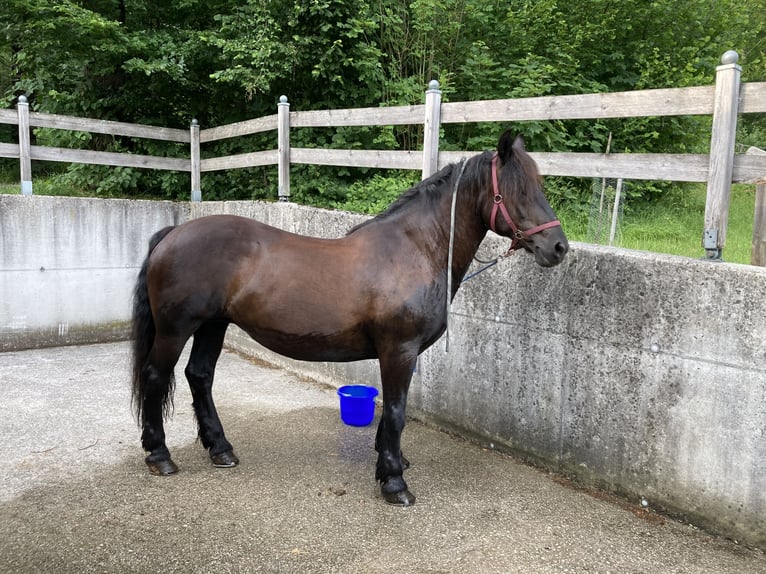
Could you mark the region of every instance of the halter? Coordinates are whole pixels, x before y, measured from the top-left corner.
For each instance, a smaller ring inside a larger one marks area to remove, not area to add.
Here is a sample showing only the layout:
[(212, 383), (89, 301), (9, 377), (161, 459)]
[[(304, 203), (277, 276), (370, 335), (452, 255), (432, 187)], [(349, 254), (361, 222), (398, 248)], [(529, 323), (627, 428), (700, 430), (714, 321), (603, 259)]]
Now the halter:
[(495, 223), (498, 211), (499, 210), (505, 221), (511, 229), (513, 233), (511, 245), (509, 249), (509, 254), (520, 247), (520, 243), (533, 235), (546, 229), (562, 225), (559, 220), (553, 220), (524, 231), (520, 230), (512, 220), (504, 204), (502, 196), (499, 191), (497, 170), (498, 154), (494, 153), (492, 160), (493, 206), (490, 217), (490, 229), (497, 234)]

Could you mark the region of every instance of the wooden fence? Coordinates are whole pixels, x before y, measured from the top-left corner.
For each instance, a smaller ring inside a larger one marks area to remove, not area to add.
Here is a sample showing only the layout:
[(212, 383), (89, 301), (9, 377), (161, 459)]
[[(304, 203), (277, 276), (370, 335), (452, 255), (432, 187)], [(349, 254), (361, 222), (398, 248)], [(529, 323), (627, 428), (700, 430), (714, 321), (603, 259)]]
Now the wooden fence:
[[(724, 53), (713, 86), (646, 90), (612, 93), (538, 97), (470, 102), (442, 103), (438, 82), (432, 80), (425, 94), (425, 105), (291, 112), (286, 96), (281, 97), (274, 115), (203, 130), (194, 119), (189, 131), (31, 112), (25, 97), (20, 98), (16, 110), (0, 110), (0, 123), (18, 124), (19, 144), (0, 143), (0, 157), (20, 158), (21, 193), (32, 194), (31, 160), (41, 160), (186, 171), (191, 173), (191, 200), (201, 201), (201, 173), (265, 165), (278, 165), (279, 200), (290, 199), (290, 164), (304, 164), (421, 170), (424, 179), (445, 165), (477, 152), (439, 152), (439, 129), (442, 124), (480, 122), (513, 122), (539, 120), (595, 119), (693, 115), (712, 115), (713, 121), (709, 154), (660, 154), (532, 152), (542, 175), (696, 182), (707, 183), (706, 211), (702, 239), (708, 259), (718, 259), (725, 244), (731, 183), (757, 184), (756, 210), (766, 210), (766, 179), (766, 155), (734, 153), (738, 114), (766, 112), (766, 82), (740, 84), (741, 68), (735, 51)], [(290, 147), (290, 129), (310, 127), (424, 125), (423, 151), (344, 150)], [(189, 158), (172, 158), (57, 148), (30, 145), (30, 131), (35, 126), (177, 142), (189, 145)], [(201, 143), (277, 130), (277, 149), (201, 160)], [(766, 214), (756, 211), (753, 238), (753, 264), (766, 265)]]

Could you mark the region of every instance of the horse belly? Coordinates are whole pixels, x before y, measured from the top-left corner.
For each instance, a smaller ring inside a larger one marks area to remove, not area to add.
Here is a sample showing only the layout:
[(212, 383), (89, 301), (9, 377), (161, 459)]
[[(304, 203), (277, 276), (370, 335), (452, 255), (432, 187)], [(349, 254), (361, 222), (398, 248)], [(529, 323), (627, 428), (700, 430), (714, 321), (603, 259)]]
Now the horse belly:
[(265, 347), (277, 353), (297, 360), (342, 362), (373, 358), (376, 356), (374, 345), (361, 328), (349, 328), (342, 330), (329, 330), (326, 325), (293, 325), (289, 321), (282, 322), (277, 319), (274, 325), (264, 321), (249, 322), (233, 321), (252, 338)]
[(285, 291), (279, 292), (267, 287), (268, 296), (250, 295), (246, 310), (232, 314), (231, 319), (257, 342), (277, 353), (294, 359), (312, 361), (352, 361), (376, 357), (374, 343), (366, 332), (364, 323), (354, 305), (348, 305), (349, 301), (343, 301), (329, 293), (314, 292), (309, 295), (296, 296)]
[(284, 332), (269, 331), (261, 329), (243, 328), (254, 340), (270, 350), (279, 354), (296, 360), (313, 361), (344, 362), (376, 358), (375, 349), (360, 337), (355, 340), (344, 335), (330, 335), (313, 333), (305, 334), (292, 334)]

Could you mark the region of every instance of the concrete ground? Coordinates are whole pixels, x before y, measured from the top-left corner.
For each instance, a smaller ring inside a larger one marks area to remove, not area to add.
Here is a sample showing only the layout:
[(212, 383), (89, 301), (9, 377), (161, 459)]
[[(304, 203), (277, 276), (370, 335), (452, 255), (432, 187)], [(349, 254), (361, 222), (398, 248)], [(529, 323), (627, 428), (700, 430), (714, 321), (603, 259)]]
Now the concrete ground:
[(188, 388), (180, 377), (174, 418), (167, 428), (169, 447), (182, 471), (174, 477), (151, 477), (144, 466), (138, 431), (129, 409), (127, 343), (0, 353), (0, 461), (0, 571), (11, 573), (161, 572), (167, 574), (250, 572), (371, 573), (381, 572), (428, 573), (766, 573), (766, 556), (640, 508), (569, 487), (554, 476), (523, 465), (510, 458), (411, 421), (405, 430), (402, 449), (413, 464), (406, 477), (418, 503), (409, 509), (387, 506), (378, 496), (374, 476), (375, 453), (373, 447), (375, 427), (353, 428), (341, 424), (335, 392), (225, 352), (221, 359), (214, 390), (223, 423), (241, 461), (239, 468), (213, 469), (196, 438)]

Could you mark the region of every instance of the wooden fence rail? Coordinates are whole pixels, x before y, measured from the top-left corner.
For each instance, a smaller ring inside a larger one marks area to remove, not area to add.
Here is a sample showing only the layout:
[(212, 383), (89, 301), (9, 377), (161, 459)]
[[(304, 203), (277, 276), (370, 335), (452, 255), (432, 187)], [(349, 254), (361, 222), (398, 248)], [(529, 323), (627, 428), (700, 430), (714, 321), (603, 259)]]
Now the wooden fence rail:
[[(40, 160), (135, 167), (191, 172), (191, 195), (194, 202), (202, 199), (201, 173), (273, 164), (278, 166), (280, 200), (290, 200), (290, 164), (307, 164), (421, 170), (424, 179), (447, 164), (481, 151), (439, 152), (439, 129), (442, 124), (477, 122), (518, 122), (534, 120), (572, 120), (690, 115), (713, 115), (710, 154), (620, 154), (532, 152), (542, 175), (696, 182), (707, 183), (706, 211), (702, 239), (707, 258), (719, 259), (725, 243), (731, 183), (762, 183), (766, 174), (766, 155), (734, 153), (737, 115), (766, 112), (766, 82), (741, 84), (737, 52), (729, 51), (724, 54), (716, 71), (716, 85), (597, 94), (552, 96), (470, 102), (442, 103), (438, 82), (430, 82), (423, 105), (291, 112), (286, 96), (281, 97), (274, 115), (202, 130), (194, 119), (189, 131), (31, 112), (25, 97), (20, 97), (16, 110), (0, 110), (0, 123), (19, 125), (19, 144), (0, 143), (0, 157), (19, 158), (22, 194), (32, 194), (31, 160)], [(424, 125), (423, 151), (340, 150), (290, 147), (290, 129), (318, 127), (413, 125)], [(189, 158), (172, 158), (34, 146), (30, 145), (30, 129), (36, 127), (53, 128), (177, 142), (189, 145)], [(277, 149), (204, 159), (199, 156), (201, 143), (277, 130)], [(766, 216), (753, 214), (758, 225), (753, 234), (753, 263), (766, 266)], [(763, 210), (763, 201), (756, 208)]]

